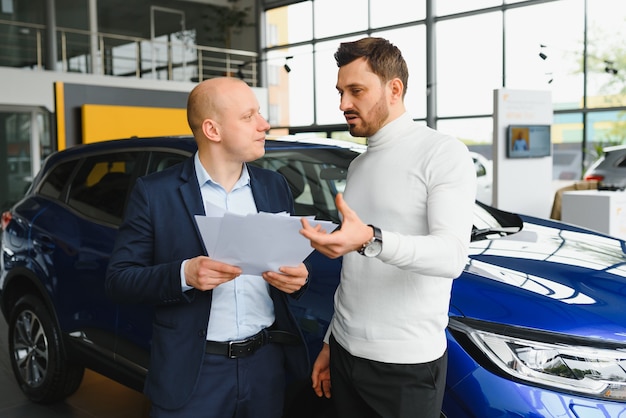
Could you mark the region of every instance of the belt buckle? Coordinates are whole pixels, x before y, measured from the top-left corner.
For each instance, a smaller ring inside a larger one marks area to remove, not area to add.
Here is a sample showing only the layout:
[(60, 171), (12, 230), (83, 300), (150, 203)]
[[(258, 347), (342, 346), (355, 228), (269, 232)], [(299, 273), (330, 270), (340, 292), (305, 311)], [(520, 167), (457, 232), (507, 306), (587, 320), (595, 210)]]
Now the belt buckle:
[(227, 354), (229, 358), (234, 359), (238, 357), (237, 355), (233, 353), (233, 345), (236, 344), (244, 343), (246, 341), (244, 340), (240, 340), (238, 341), (229, 341), (228, 344), (228, 352)]
[(252, 344), (252, 348), (247, 348), (248, 346), (244, 347), (248, 350), (243, 353), (242, 357), (246, 356), (251, 354), (259, 348), (255, 345), (257, 340), (261, 339), (261, 346), (262, 346), (267, 337), (267, 331), (263, 330), (261, 332), (243, 340), (233, 341), (228, 341), (228, 357), (232, 359), (240, 357), (232, 352), (235, 345), (243, 344), (248, 345)]

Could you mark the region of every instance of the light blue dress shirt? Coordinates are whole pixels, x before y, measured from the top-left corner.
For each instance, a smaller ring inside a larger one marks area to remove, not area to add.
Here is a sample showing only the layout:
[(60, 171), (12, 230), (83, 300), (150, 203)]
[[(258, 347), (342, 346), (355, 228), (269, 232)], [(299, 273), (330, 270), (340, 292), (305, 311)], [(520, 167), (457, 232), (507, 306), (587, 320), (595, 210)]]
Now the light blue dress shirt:
[[(272, 325), (274, 321), (274, 310), (273, 303), (269, 294), (269, 285), (261, 276), (247, 275), (242, 275), (231, 281), (223, 284), (213, 289), (212, 303), (207, 333), (207, 340), (218, 341), (229, 341), (245, 339)], [(196, 152), (194, 159), (196, 173), (206, 211), (207, 203), (217, 206), (228, 212), (243, 215), (257, 212), (250, 184), (250, 177), (245, 164), (241, 176), (231, 191), (227, 192), (222, 186), (213, 181), (202, 165)], [(181, 268), (181, 283), (184, 291), (191, 289), (186, 283), (184, 275), (184, 262)]]

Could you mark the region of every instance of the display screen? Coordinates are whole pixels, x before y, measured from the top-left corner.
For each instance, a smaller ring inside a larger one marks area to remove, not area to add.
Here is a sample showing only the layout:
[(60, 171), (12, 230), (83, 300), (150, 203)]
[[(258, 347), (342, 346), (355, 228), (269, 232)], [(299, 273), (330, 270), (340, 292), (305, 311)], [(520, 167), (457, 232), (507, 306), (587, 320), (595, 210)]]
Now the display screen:
[(550, 125), (510, 125), (507, 130), (507, 157), (512, 158), (532, 158), (543, 157), (551, 155), (551, 138)]

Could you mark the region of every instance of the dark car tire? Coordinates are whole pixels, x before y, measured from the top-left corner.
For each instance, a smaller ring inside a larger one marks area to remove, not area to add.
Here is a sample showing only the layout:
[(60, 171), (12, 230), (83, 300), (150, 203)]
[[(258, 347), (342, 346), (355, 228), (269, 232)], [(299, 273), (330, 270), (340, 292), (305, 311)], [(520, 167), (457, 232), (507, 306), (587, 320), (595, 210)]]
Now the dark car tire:
[(84, 367), (69, 362), (64, 356), (61, 333), (53, 322), (48, 311), (39, 298), (31, 295), (27, 295), (19, 299), (13, 310), (8, 324), (9, 332), (9, 350), (11, 363), (15, 377), (21, 389), (28, 399), (34, 402), (44, 404), (56, 402), (62, 400), (76, 392), (82, 381), (84, 373)]

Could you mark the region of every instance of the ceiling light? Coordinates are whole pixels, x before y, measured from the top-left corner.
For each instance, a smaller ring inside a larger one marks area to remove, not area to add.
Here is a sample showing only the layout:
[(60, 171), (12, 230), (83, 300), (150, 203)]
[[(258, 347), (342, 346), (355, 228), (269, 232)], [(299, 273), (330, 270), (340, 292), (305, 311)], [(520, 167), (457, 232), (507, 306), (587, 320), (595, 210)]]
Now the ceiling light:
[(606, 60), (604, 61), (606, 65), (605, 68), (605, 72), (612, 75), (616, 75), (618, 72), (619, 71), (615, 68), (614, 67), (614, 63), (615, 62)]
[(289, 65), (288, 64), (288, 60), (292, 59), (294, 57), (292, 56), (288, 56), (286, 57), (285, 58), (285, 63), (283, 67), (287, 73), (291, 72), (291, 69)]

